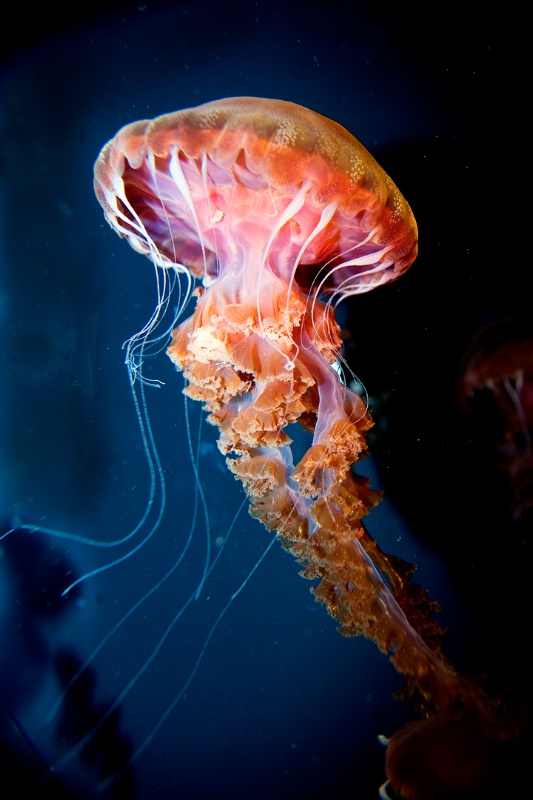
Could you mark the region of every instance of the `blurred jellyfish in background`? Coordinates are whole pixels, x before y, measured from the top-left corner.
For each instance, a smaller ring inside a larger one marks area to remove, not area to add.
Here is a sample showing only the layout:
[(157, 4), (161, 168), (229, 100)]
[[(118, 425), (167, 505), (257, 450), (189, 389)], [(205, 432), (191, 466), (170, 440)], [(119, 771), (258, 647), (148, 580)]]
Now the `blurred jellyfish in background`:
[(506, 318), (495, 321), (478, 332), (469, 344), (460, 369), (460, 395), (465, 408), (472, 412), (472, 423), (479, 449), (479, 465), (485, 465), (482, 474), (486, 481), (493, 480), (494, 497), (500, 500), (502, 516), (510, 519), (509, 528), (525, 548), (530, 548), (533, 518), (533, 458), (532, 441), (533, 415), (533, 333), (530, 315), (519, 318)]

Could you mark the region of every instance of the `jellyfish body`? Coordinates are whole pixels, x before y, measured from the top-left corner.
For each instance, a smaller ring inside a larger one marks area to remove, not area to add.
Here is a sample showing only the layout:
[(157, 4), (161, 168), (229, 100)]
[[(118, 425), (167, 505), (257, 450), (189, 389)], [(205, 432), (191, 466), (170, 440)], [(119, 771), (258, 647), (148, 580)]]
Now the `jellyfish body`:
[[(436, 715), (428, 719), (417, 720), (404, 726), (392, 736), (387, 746), (386, 769), (390, 784), (394, 787), (395, 793), (406, 800), (482, 800), (487, 797), (504, 796), (511, 792), (511, 786), (520, 786), (519, 780), (509, 781), (509, 771), (512, 760), (512, 748), (508, 746), (510, 739), (504, 725), (498, 725), (496, 718), (487, 713), (481, 717), (477, 714), (471, 716), (467, 713), (455, 716), (444, 716)], [(382, 789), (382, 797), (388, 797), (386, 791)]]
[[(417, 254), (417, 228), (410, 206), (365, 148), (340, 125), (294, 103), (253, 98), (232, 98), (125, 126), (103, 149), (95, 165), (95, 191), (109, 224), (139, 252), (149, 256), (159, 267), (185, 271), (201, 281), (193, 314), (175, 328), (168, 354), (187, 379), (186, 394), (202, 403), (219, 432), (218, 444), (236, 478), (242, 482), (250, 501), (250, 513), (276, 534), (303, 567), (303, 575), (317, 582), (311, 591), (337, 621), (343, 635), (363, 634), (374, 641), (406, 678), (406, 691), (425, 714), (446, 714), (452, 709), (484, 706), (480, 692), (462, 679), (440, 653), (441, 629), (432, 617), (436, 606), (410, 581), (412, 567), (383, 553), (364, 528), (362, 520), (379, 500), (379, 494), (351, 468), (367, 451), (365, 434), (372, 422), (363, 401), (342, 382), (336, 365), (342, 344), (334, 304), (347, 295), (365, 292), (399, 277), (410, 267)], [(296, 421), (312, 434), (312, 444), (295, 465), (286, 426)]]
[(460, 369), (459, 392), (463, 406), (474, 413), (477, 427), (487, 451), (483, 453), (485, 464), (494, 465), (505, 478), (502, 492), (512, 516), (512, 523), (520, 541), (527, 547), (531, 539), (531, 529), (533, 522), (533, 452), (532, 443), (533, 421), (533, 337), (530, 315), (525, 317), (503, 318), (481, 329), (469, 344)]

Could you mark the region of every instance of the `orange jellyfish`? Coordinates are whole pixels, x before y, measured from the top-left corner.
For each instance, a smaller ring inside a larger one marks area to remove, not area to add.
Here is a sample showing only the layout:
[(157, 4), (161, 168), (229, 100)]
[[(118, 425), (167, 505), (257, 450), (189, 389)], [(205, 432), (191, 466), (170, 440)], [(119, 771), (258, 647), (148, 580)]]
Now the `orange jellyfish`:
[[(302, 567), (302, 575), (316, 582), (312, 591), (338, 623), (342, 635), (362, 634), (375, 642), (406, 680), (405, 693), (425, 715), (437, 715), (439, 720), (485, 706), (482, 691), (461, 677), (440, 653), (441, 630), (433, 618), (435, 606), (410, 580), (413, 567), (382, 552), (363, 526), (362, 520), (379, 500), (379, 494), (352, 467), (367, 451), (365, 433), (373, 424), (363, 400), (342, 381), (340, 329), (334, 314), (335, 304), (348, 295), (366, 292), (403, 275), (417, 255), (417, 228), (412, 211), (395, 185), (364, 147), (338, 123), (290, 102), (245, 97), (221, 100), (126, 126), (104, 147), (95, 164), (95, 191), (110, 226), (138, 252), (147, 255), (162, 270), (176, 270), (198, 280), (194, 313), (176, 327), (167, 353), (187, 380), (186, 395), (201, 402), (219, 433), (218, 446), (227, 457), (227, 465), (248, 493), (251, 515), (273, 530)], [(295, 465), (286, 426), (297, 421), (312, 434), (312, 445)], [(417, 797), (410, 776), (392, 766), (388, 779), (407, 797)]]

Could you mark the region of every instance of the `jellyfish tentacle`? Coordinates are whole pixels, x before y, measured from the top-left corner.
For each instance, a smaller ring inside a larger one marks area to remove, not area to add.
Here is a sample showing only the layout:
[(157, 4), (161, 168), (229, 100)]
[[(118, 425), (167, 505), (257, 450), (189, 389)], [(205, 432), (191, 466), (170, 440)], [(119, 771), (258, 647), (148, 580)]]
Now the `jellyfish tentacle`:
[[(288, 304), (294, 310), (293, 331), (298, 353), (290, 382), (283, 367), (283, 347), (287, 353), (290, 347), (277, 342), (276, 357), (255, 358), (265, 352), (264, 330), (250, 330), (247, 313), (243, 310), (241, 331), (233, 315), (230, 325), (220, 313), (217, 326), (208, 337), (202, 321), (221, 300), (220, 285), (214, 284), (199, 295), (194, 316), (176, 328), (168, 354), (189, 380), (186, 393), (202, 402), (211, 422), (219, 428), (219, 447), (226, 455), (229, 468), (242, 483), (251, 502), (250, 513), (270, 530), (276, 530), (281, 541), (303, 567), (302, 576), (319, 582), (311, 591), (337, 621), (341, 633), (348, 636), (361, 634), (373, 640), (405, 677), (419, 706), (429, 713), (480, 702), (478, 689), (460, 677), (439, 651), (443, 631), (433, 617), (437, 606), (411, 584), (412, 566), (383, 554), (365, 529), (361, 521), (380, 500), (380, 493), (372, 489), (368, 480), (354, 473), (353, 465), (367, 453), (366, 432), (373, 424), (361, 398), (339, 382), (337, 374), (311, 338), (316, 327), (309, 315), (326, 314), (325, 305), (317, 300), (312, 306), (304, 302)], [(298, 464), (294, 465), (286, 425), (299, 419), (314, 432), (313, 443)], [(246, 335), (246, 358), (241, 347), (243, 331)], [(339, 342), (338, 325), (330, 338)], [(336, 353), (326, 350), (330, 361)], [(337, 326), (330, 317), (327, 324)]]

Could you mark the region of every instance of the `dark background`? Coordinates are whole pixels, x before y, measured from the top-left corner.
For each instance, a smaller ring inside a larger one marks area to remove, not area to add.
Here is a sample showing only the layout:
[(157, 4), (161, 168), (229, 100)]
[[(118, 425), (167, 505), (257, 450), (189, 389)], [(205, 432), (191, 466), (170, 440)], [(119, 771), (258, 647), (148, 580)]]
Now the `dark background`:
[[(380, 733), (391, 735), (414, 711), (391, 697), (402, 682), (370, 642), (340, 638), (331, 619), (314, 602), (290, 557), (274, 545), (225, 613), (219, 617), (271, 540), (241, 509), (241, 491), (229, 475), (197, 408), (184, 409), (181, 379), (163, 353), (145, 364), (147, 374), (165, 385), (145, 391), (167, 491), (165, 510), (158, 478), (144, 524), (123, 546), (101, 548), (135, 530), (150, 502), (150, 478), (121, 348), (124, 341), (143, 326), (155, 307), (155, 283), (149, 262), (132, 252), (106, 225), (92, 192), (92, 166), (101, 146), (125, 123), (227, 96), (252, 95), (293, 100), (333, 118), (355, 134), (390, 174), (415, 211), (420, 233), (420, 256), (401, 282), (346, 302), (339, 314), (347, 335), (346, 356), (369, 393), (376, 423), (372, 438), (374, 459), (366, 466), (387, 496), (368, 524), (382, 548), (419, 564), (417, 578), (443, 606), (442, 621), (450, 627), (444, 650), (463, 673), (487, 672), (498, 686), (511, 683), (528, 704), (527, 662), (522, 653), (529, 628), (529, 550), (515, 539), (500, 484), (493, 482), (480, 433), (458, 402), (456, 378), (474, 333), (503, 316), (530, 315), (528, 221), (530, 68), (523, 42), (527, 21), (511, 3), (495, 13), (462, 6), (335, 2), (260, 2), (254, 3), (79, 4), (74, 8), (14, 9), (1, 34), (0, 98), (1, 500), (6, 527), (23, 523), (67, 532), (67, 537), (19, 531), (2, 540), (0, 567), (0, 676), (5, 774), (14, 774), (18, 795), (92, 797), (101, 760), (137, 749), (180, 695), (153, 740), (107, 796), (164, 798), (341, 796), (347, 781), (355, 798), (375, 798), (384, 776)], [(43, 780), (47, 764), (59, 762), (107, 705), (117, 707), (89, 752)], [(46, 720), (59, 688), (106, 636), (83, 678), (52, 720)], [(212, 561), (229, 529), (229, 538), (198, 599), (191, 600), (159, 648), (158, 642), (194, 592), (204, 568), (209, 538)], [(125, 555), (153, 531), (151, 537), (131, 558), (82, 582), (63, 601), (58, 598), (66, 584)], [(197, 461), (205, 505), (196, 502), (193, 463)], [(185, 549), (184, 557), (163, 585), (158, 583)], [(142, 606), (136, 601), (157, 586)]]

